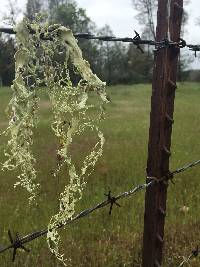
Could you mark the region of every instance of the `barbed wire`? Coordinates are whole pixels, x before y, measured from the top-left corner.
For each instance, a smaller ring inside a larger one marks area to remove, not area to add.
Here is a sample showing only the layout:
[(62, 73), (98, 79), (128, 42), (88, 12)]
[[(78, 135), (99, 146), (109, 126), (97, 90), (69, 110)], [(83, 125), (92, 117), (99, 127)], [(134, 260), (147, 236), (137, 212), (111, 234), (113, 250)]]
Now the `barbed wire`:
[[(156, 41), (152, 40), (142, 39), (137, 31), (134, 31), (135, 35), (132, 39), (132, 37), (123, 37), (123, 38), (112, 36), (102, 35), (104, 36), (97, 36), (93, 34), (89, 33), (76, 33), (73, 35), (77, 38), (89, 40), (96, 40), (110, 42), (118, 42), (131, 43), (137, 47), (143, 54), (145, 52), (144, 51), (141, 46), (142, 45), (154, 46), (156, 51), (163, 48), (175, 47), (176, 48), (184, 48), (186, 47), (195, 52), (195, 57), (197, 56), (197, 52), (200, 51), (200, 44), (187, 44), (187, 43), (184, 39), (180, 38), (179, 38), (178, 42), (174, 42), (167, 39), (167, 38), (160, 41)], [(16, 31), (12, 28), (0, 28), (0, 32), (10, 34), (16, 34)], [(49, 36), (44, 36), (44, 33), (41, 33), (41, 39), (46, 40), (52, 40), (53, 42), (53, 38)], [(30, 29), (30, 34), (34, 34), (36, 32), (32, 29)], [(53, 31), (54, 30), (49, 30), (49, 32)]]
[[(56, 226), (49, 230), (59, 229), (68, 225), (72, 223), (77, 220), (87, 216), (95, 211), (104, 207), (110, 204), (109, 215), (111, 215), (112, 209), (114, 205), (121, 207), (117, 202), (118, 200), (132, 195), (139, 191), (141, 191), (149, 187), (162, 182), (167, 182), (173, 179), (175, 175), (185, 171), (190, 168), (192, 168), (197, 165), (200, 164), (200, 160), (194, 162), (177, 169), (171, 172), (167, 172), (165, 176), (159, 179), (154, 177), (147, 177), (146, 183), (138, 185), (129, 191), (126, 191), (116, 196), (112, 196), (110, 192), (104, 195), (108, 198), (95, 206), (91, 208), (86, 209), (82, 211), (74, 217), (66, 220), (64, 223), (57, 224)], [(9, 239), (11, 244), (4, 247), (0, 247), (0, 254), (10, 249), (13, 249), (12, 261), (16, 260), (15, 259), (16, 253), (19, 248), (27, 252), (31, 252), (24, 245), (38, 238), (47, 234), (48, 233), (48, 229), (43, 230), (34, 232), (25, 236), (21, 238), (17, 232), (14, 239), (9, 229), (8, 232)], [(183, 261), (179, 267), (183, 266), (183, 264), (187, 262), (195, 255), (200, 253), (197, 246), (196, 254), (194, 250), (191, 255), (184, 261)]]
[(199, 255), (200, 251), (198, 245), (195, 250), (193, 250), (191, 254), (190, 254), (188, 258), (184, 259), (178, 267), (181, 267), (185, 265), (185, 263), (189, 263), (189, 261), (193, 258), (197, 258)]

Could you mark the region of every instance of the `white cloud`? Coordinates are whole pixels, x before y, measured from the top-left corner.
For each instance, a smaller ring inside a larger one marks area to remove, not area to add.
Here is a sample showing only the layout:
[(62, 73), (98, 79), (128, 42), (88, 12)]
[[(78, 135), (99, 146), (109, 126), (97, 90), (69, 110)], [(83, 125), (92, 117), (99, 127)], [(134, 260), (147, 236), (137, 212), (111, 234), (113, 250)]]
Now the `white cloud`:
[(83, 0), (77, 0), (77, 3), (82, 7), (86, 9), (87, 11), (88, 16), (100, 27), (104, 26), (105, 24), (109, 24), (113, 30), (113, 31), (116, 35), (125, 36), (132, 36), (133, 34), (133, 30), (138, 28), (139, 27), (137, 22), (134, 17), (135, 13), (136, 14), (132, 6), (131, 1), (132, 0), (103, 0), (99, 1)]

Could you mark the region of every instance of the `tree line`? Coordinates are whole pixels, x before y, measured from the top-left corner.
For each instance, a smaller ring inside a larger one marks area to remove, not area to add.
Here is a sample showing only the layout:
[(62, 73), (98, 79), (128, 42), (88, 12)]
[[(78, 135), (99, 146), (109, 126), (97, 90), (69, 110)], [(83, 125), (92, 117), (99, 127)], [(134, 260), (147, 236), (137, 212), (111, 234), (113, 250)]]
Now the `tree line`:
[[(145, 53), (141, 53), (133, 44), (125, 44), (118, 42), (106, 42), (94, 40), (84, 40), (79, 40), (79, 45), (83, 52), (84, 57), (89, 61), (92, 69), (100, 78), (110, 84), (117, 84), (144, 83), (151, 82), (153, 62), (153, 50), (148, 47), (143, 49)], [(106, 25), (99, 29), (95, 24), (88, 16), (85, 9), (78, 7), (77, 3), (73, 0), (28, 0), (26, 6), (24, 16), (27, 16), (30, 20), (34, 19), (34, 14), (42, 12), (48, 14), (48, 19), (51, 24), (58, 23), (68, 27), (75, 33), (82, 32), (92, 33), (97, 35), (110, 36), (114, 35), (109, 25)], [(1, 34), (0, 39), (0, 84), (6, 85), (10, 85), (14, 77), (14, 55), (16, 47), (15, 44), (15, 38)], [(144, 25), (142, 37), (155, 40), (155, 23), (157, 4), (157, 0), (132, 0), (133, 7), (138, 11), (137, 19), (140, 24)], [(15, 11), (16, 9), (10, 0), (10, 13), (9, 15), (12, 22), (15, 23)], [(183, 59), (180, 63), (180, 72), (183, 72), (186, 65), (186, 63)], [(186, 17), (184, 24), (188, 21)]]

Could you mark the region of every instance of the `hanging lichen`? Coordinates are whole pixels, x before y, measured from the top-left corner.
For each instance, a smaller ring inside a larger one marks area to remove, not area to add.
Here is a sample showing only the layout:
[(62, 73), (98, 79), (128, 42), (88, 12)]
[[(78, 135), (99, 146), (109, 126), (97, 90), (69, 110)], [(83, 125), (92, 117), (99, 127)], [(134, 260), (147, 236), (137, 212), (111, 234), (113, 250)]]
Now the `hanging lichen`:
[[(58, 213), (51, 218), (48, 228), (47, 241), (52, 252), (66, 265), (64, 258), (59, 252), (59, 244), (60, 238), (56, 229), (58, 225), (65, 224), (66, 220), (72, 217), (75, 211), (75, 205), (77, 201), (81, 199), (83, 190), (86, 184), (86, 177), (90, 174), (102, 152), (104, 141), (103, 133), (99, 129), (98, 125), (103, 113), (102, 102), (108, 102), (105, 93), (105, 84), (91, 71), (89, 63), (83, 59), (81, 51), (70, 29), (59, 25), (54, 25), (50, 26), (46, 23), (39, 23), (40, 19), (34, 23), (29, 23), (26, 19), (16, 26), (18, 50), (15, 55), (16, 65), (16, 72), (15, 79), (12, 86), (13, 93), (13, 97), (10, 103), (10, 122), (6, 134), (9, 134), (11, 138), (8, 144), (8, 148), (5, 154), (9, 159), (4, 163), (3, 168), (13, 169), (18, 167), (22, 170), (17, 183), (24, 187), (31, 193), (30, 200), (34, 199), (38, 184), (35, 183), (36, 173), (34, 166), (35, 160), (31, 151), (31, 146), (33, 142), (33, 128), (37, 123), (36, 113), (38, 105), (37, 88), (40, 85), (46, 86), (52, 106), (54, 117), (52, 128), (59, 142), (59, 148), (57, 152), (57, 157), (58, 161), (57, 168), (53, 173), (55, 177), (63, 166), (67, 165), (68, 174), (66, 176), (68, 182), (60, 196), (60, 207)], [(73, 141), (73, 137), (82, 134), (89, 130), (96, 134), (99, 140), (88, 155), (84, 158), (81, 169), (77, 169), (73, 160), (69, 149)], [(95, 91), (100, 98), (99, 110), (95, 117), (92, 111), (93, 106), (88, 104), (88, 100), (92, 91)], [(69, 66), (71, 65), (74, 71), (80, 78), (76, 86), (70, 78)]]
[(17, 35), (18, 49), (15, 55), (15, 78), (11, 87), (13, 92), (13, 96), (9, 104), (10, 121), (8, 129), (4, 133), (11, 136), (10, 140), (8, 142), (8, 147), (5, 152), (8, 159), (3, 165), (3, 169), (7, 169), (11, 170), (15, 168), (19, 168), (21, 172), (18, 176), (19, 181), (13, 186), (20, 185), (25, 188), (30, 194), (29, 200), (32, 201), (36, 196), (36, 191), (39, 185), (35, 183), (36, 177), (36, 172), (34, 168), (34, 164), (35, 160), (31, 151), (31, 147), (33, 142), (33, 129), (36, 125), (37, 122), (36, 113), (38, 106), (38, 98), (36, 93), (35, 86), (29, 86), (28, 79), (34, 76), (36, 68), (33, 63), (35, 56), (35, 49), (32, 41), (27, 42), (29, 35), (27, 27), (20, 27), (23, 25), (19, 25), (16, 29), (18, 33)]

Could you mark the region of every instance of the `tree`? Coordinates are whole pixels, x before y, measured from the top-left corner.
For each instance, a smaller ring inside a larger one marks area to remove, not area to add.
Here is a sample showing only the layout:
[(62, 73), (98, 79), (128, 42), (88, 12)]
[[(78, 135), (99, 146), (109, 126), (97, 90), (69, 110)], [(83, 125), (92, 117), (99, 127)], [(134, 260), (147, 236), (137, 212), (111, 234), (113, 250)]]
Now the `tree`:
[[(153, 52), (152, 47), (148, 46), (143, 48), (144, 52), (143, 54), (140, 54), (138, 50), (135, 47), (131, 46), (129, 48), (129, 75), (131, 75), (131, 79), (136, 82), (148, 82), (151, 80), (153, 61)], [(155, 40), (156, 38), (156, 29), (155, 24), (157, 9), (158, 1), (156, 0), (132, 0), (133, 6), (137, 11), (136, 19), (137, 19), (140, 25), (142, 25), (142, 38), (144, 38), (150, 40)]]
[(143, 36), (149, 39), (151, 39), (155, 40), (156, 36), (155, 29), (155, 25), (154, 21), (156, 16), (157, 4), (157, 0), (132, 0), (134, 8), (138, 11), (138, 13), (136, 17), (138, 21), (141, 25), (144, 25), (143, 32)]
[[(144, 25), (143, 32), (143, 36), (149, 39), (153, 38), (155, 41), (156, 37), (156, 30), (155, 26), (157, 10), (158, 2), (158, 0), (132, 0), (133, 5), (134, 7), (138, 12), (137, 16), (136, 14), (137, 21), (138, 19), (139, 24)], [(184, 14), (182, 22), (182, 31), (185, 26), (188, 20), (188, 14), (184, 9)], [(184, 6), (190, 3), (190, 0), (184, 0)]]
[[(183, 79), (183, 75), (185, 75), (185, 72), (189, 65), (192, 61), (191, 57), (187, 57), (189, 56), (183, 52), (181, 49), (178, 61), (178, 74), (177, 72), (178, 77), (178, 81), (182, 81)], [(186, 26), (189, 18), (188, 11), (187, 13), (185, 9), (184, 10), (182, 18), (182, 21), (181, 34), (182, 37), (183, 39), (186, 32)], [(189, 2), (190, 1), (185, 1), (184, 4), (188, 4)]]
[[(96, 26), (87, 15), (84, 9), (78, 7), (75, 1), (69, 0), (63, 0), (65, 1), (57, 0), (49, 0), (48, 9), (50, 23), (58, 23), (70, 28), (74, 33), (81, 32), (91, 33), (89, 32), (96, 33)], [(78, 41), (79, 45), (82, 50), (84, 58), (90, 62), (91, 67), (93, 71), (99, 74), (99, 59), (98, 42), (95, 40), (89, 40), (79, 39)]]
[(144, 50), (144, 53), (141, 53), (134, 45), (130, 44), (128, 52), (128, 68), (129, 82), (136, 83), (143, 83), (150, 82), (152, 77), (153, 63), (153, 54), (148, 52)]
[[(136, 16), (137, 19), (140, 24), (143, 25), (143, 31), (142, 35), (144, 38), (151, 39), (153, 38), (155, 41), (156, 37), (155, 25), (154, 21), (156, 21), (157, 8), (158, 0), (132, 0), (132, 1), (134, 8), (139, 12)], [(188, 64), (189, 61), (184, 57), (186, 56), (181, 54), (179, 58), (178, 71), (178, 79), (181, 80), (182, 74), (183, 71), (187, 68)], [(185, 32), (185, 27), (187, 24), (188, 18), (188, 14), (185, 9), (184, 12), (182, 22), (181, 36), (183, 36)], [(191, 0), (184, 0), (184, 6), (188, 4)]]
[(53, 23), (58, 23), (68, 27), (75, 33), (78, 32), (88, 32), (93, 26), (93, 24), (90, 19), (86, 14), (86, 11), (83, 9), (78, 7), (76, 3), (76, 2), (70, 0), (60, 1), (51, 0), (49, 3), (49, 7), (50, 21)]
[[(15, 40), (10, 36), (9, 35), (1, 34), (0, 37), (0, 84), (3, 85), (10, 85), (12, 82), (14, 78), (15, 68), (14, 58), (15, 50)], [(4, 16), (4, 17), (8, 24), (12, 25), (13, 27), (16, 23), (16, 21), (20, 11), (18, 7), (17, 6), (17, 1), (15, 0), (9, 0), (8, 3), (7, 12)]]
[(26, 9), (25, 16), (29, 18), (30, 20), (33, 19), (33, 18), (35, 14), (40, 12), (42, 7), (42, 1), (40, 0), (28, 0), (26, 5)]
[(15, 70), (14, 61), (15, 47), (14, 40), (10, 38), (7, 40), (0, 38), (0, 79), (2, 84), (5, 85), (10, 85), (12, 82), (14, 78), (14, 74)]
[(63, 1), (65, 0), (48, 0), (48, 9), (52, 11), (54, 8), (58, 8), (60, 4), (61, 5), (62, 5), (67, 2), (71, 2), (69, 1), (65, 1), (67, 0)]
[[(105, 42), (101, 41), (100, 40), (98, 49), (99, 53), (98, 60), (98, 67), (97, 72), (101, 78), (107, 82), (109, 84), (126, 83), (127, 81), (127, 67), (128, 57), (127, 53), (128, 49), (127, 46), (126, 46), (119, 42)], [(108, 25), (106, 25), (101, 29), (99, 30), (97, 34), (101, 36), (113, 36), (113, 33), (111, 29)]]

